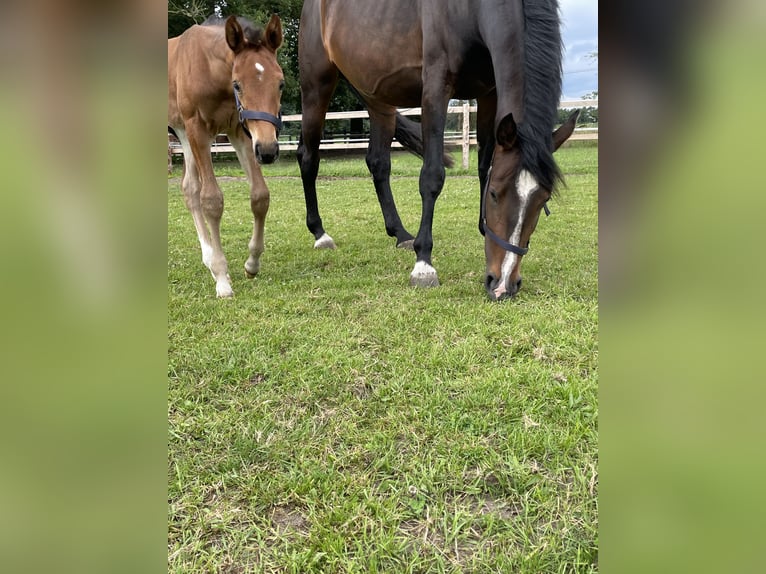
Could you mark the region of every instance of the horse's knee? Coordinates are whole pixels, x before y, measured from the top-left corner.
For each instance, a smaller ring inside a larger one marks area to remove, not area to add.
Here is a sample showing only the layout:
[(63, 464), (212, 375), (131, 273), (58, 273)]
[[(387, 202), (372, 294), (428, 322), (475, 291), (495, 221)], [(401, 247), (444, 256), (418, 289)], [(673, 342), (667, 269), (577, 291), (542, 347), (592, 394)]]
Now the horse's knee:
[(268, 189), (264, 191), (262, 190), (258, 191), (254, 190), (251, 192), (250, 203), (252, 213), (256, 216), (265, 216), (268, 211), (270, 203), (270, 195)]
[(224, 198), (222, 193), (220, 190), (212, 191), (207, 191), (203, 188), (201, 196), (201, 206), (206, 216), (212, 218), (220, 220), (222, 216), (224, 207)]
[(389, 179), (391, 166), (389, 157), (378, 153), (369, 153), (366, 157), (366, 163), (369, 171), (376, 181), (385, 180)]
[(318, 171), (319, 156), (316, 150), (311, 150), (305, 143), (301, 142), (296, 153), (297, 162), (302, 173), (307, 172)]
[(421, 195), (429, 195), (436, 198), (440, 194), (444, 184), (446, 176), (446, 172), (443, 163), (427, 163), (422, 166), (420, 177), (420, 187)]

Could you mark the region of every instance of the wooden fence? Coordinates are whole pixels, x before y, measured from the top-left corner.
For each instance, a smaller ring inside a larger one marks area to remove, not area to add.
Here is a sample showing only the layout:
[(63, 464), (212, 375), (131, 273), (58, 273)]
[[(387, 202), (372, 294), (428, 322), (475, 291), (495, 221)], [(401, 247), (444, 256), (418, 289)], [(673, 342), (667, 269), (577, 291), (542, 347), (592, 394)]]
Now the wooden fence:
[[(462, 130), (445, 132), (445, 146), (453, 148), (460, 147), (462, 152), (462, 166), (468, 168), (468, 155), (470, 147), (477, 145), (476, 132), (471, 130), (470, 121), (470, 113), (476, 112), (476, 106), (466, 103), (460, 106), (450, 106), (447, 114), (460, 114)], [(365, 135), (354, 136), (347, 134), (337, 134), (332, 137), (320, 140), (320, 150), (340, 150), (367, 149), (370, 139)], [(330, 112), (325, 115), (327, 120), (368, 119), (367, 110), (344, 112)], [(560, 102), (559, 109), (571, 109), (585, 107), (598, 107), (598, 100), (569, 100)], [(577, 128), (570, 140), (598, 140), (598, 127), (594, 128)], [(222, 133), (211, 146), (212, 153), (234, 153), (234, 149)], [(299, 146), (297, 136), (283, 135), (280, 138), (280, 150), (293, 151)], [(168, 160), (170, 169), (172, 155), (184, 153), (178, 140), (169, 134)], [(421, 108), (400, 109), (399, 113), (406, 116), (421, 116)], [(282, 123), (299, 122), (303, 119), (301, 114), (283, 116)], [(391, 147), (402, 148), (401, 144), (394, 140)]]

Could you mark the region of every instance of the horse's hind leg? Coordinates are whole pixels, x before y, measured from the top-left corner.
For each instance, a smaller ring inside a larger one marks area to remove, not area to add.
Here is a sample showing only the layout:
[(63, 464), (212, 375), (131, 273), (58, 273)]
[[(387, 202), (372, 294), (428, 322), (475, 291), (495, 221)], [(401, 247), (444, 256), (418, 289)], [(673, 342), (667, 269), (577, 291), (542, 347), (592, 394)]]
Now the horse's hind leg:
[(250, 186), (250, 204), (254, 219), (252, 236), (248, 244), (249, 255), (244, 265), (245, 271), (248, 278), (253, 278), (260, 269), (260, 257), (264, 250), (264, 239), (265, 219), (269, 208), (270, 198), (270, 193), (260, 167), (256, 161), (250, 139), (249, 141), (239, 128), (237, 131), (229, 134), (229, 139), (234, 147), (240, 162), (247, 175)]
[(404, 227), (398, 213), (390, 186), (391, 157), (391, 144), (394, 135), (396, 118), (395, 109), (385, 112), (374, 112), (370, 109), (370, 142), (366, 159), (367, 166), (372, 176), (377, 196), (383, 214), (387, 235), (397, 238), (397, 247), (412, 249), (414, 238)]
[(203, 262), (210, 271), (216, 283), (216, 293), (218, 297), (233, 297), (228, 270), (228, 265), (222, 249), (220, 234), (220, 225), (224, 203), (223, 194), (215, 179), (210, 152), (210, 138), (203, 130), (191, 128), (182, 136), (178, 133), (184, 147), (186, 171), (182, 185), (187, 206), (192, 214), (200, 243)]

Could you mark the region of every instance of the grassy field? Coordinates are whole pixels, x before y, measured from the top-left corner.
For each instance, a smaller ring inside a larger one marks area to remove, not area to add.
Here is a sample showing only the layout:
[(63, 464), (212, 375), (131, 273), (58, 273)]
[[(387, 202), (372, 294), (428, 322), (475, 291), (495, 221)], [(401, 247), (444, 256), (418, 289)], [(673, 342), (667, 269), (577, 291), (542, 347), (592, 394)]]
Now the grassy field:
[[(252, 219), (242, 171), (227, 164), (218, 168), (227, 201), (222, 233), (236, 298), (216, 301), (213, 279), (203, 266), (191, 218), (182, 201), (177, 169), (168, 179), (168, 271), (169, 573), (320, 572), (334, 573), (481, 572), (597, 572), (597, 380), (597, 147), (575, 144), (556, 153), (569, 186), (551, 203), (552, 217), (541, 219), (524, 262), (524, 287), (514, 300), (490, 304), (483, 289), (483, 239), (477, 231), (478, 181), (460, 170), (450, 170), (435, 216), (433, 261), (443, 285), (426, 291), (407, 286), (415, 254), (397, 249), (384, 230), (380, 210), (362, 157), (323, 160), (317, 189), (324, 225), (339, 247), (336, 251), (313, 250), (313, 238), (306, 229), (302, 189), (295, 160), (289, 157), (265, 169), (272, 196), (260, 276), (250, 281), (243, 271)], [(418, 159), (405, 153), (394, 156), (392, 185), (404, 225), (414, 234), (419, 223)]]

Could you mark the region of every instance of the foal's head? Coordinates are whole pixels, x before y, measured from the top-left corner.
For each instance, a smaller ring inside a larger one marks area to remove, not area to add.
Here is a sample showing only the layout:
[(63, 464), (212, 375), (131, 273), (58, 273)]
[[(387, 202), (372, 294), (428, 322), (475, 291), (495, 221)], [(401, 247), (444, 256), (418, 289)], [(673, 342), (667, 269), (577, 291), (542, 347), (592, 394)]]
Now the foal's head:
[[(485, 234), (486, 271), (485, 286), (490, 299), (497, 300), (514, 296), (521, 286), (521, 259), (527, 250), (530, 238), (536, 227), (541, 211), (551, 196), (558, 171), (547, 169), (538, 173), (549, 172), (553, 175), (543, 182), (541, 177), (536, 177), (532, 169), (524, 168), (523, 153), (516, 123), (509, 113), (498, 125), (493, 160), (483, 192), (483, 205), (482, 222)], [(574, 129), (578, 112), (574, 112), (566, 122), (553, 133), (551, 153), (568, 139)], [(553, 161), (550, 153), (539, 161)]]
[(264, 31), (247, 28), (243, 29), (236, 17), (230, 15), (225, 24), (226, 41), (234, 54), (232, 80), (236, 98), (244, 113), (240, 114), (245, 128), (252, 138), (253, 149), (259, 163), (266, 164), (272, 163), (279, 156), (278, 133), (281, 126), (280, 113), (280, 101), (284, 83), (284, 75), (277, 61), (276, 53), (283, 40), (281, 21), (274, 13)]

